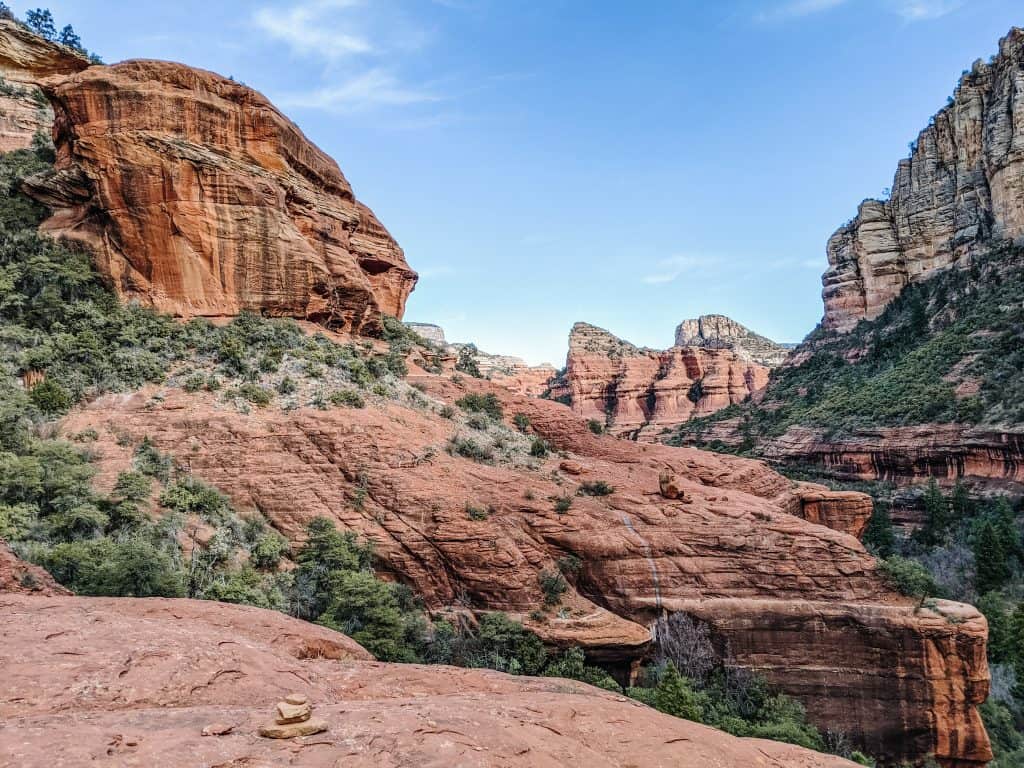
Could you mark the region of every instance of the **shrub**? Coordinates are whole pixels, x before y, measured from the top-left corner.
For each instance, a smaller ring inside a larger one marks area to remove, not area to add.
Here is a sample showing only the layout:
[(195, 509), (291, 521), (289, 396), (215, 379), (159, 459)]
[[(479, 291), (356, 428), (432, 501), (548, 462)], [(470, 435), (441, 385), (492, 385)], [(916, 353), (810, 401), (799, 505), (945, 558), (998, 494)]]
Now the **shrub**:
[(69, 393), (59, 384), (48, 376), (30, 390), (30, 397), (33, 404), (44, 414), (48, 416), (60, 415), (68, 410), (72, 404), (72, 399)]
[(483, 463), (489, 463), (493, 461), (494, 457), (494, 453), (492, 448), (480, 444), (468, 437), (455, 436), (450, 441), (448, 447), (449, 453)]
[(165, 484), (169, 479), (173, 463), (170, 456), (160, 453), (147, 435), (142, 441), (135, 451), (133, 462), (135, 469), (142, 474), (156, 479)]
[(269, 405), (272, 401), (273, 397), (273, 393), (269, 390), (255, 383), (245, 383), (234, 389), (234, 395), (243, 399), (261, 408)]
[(530, 455), (539, 458), (546, 458), (549, 454), (549, 448), (547, 443), (542, 438), (537, 437), (532, 440), (530, 448)]
[(622, 694), (622, 687), (606, 672), (598, 667), (590, 666), (585, 663), (585, 656), (581, 648), (575, 647), (567, 650), (557, 659), (549, 663), (542, 674), (547, 677), (557, 677), (581, 681), (596, 687)]
[(407, 625), (395, 594), (393, 586), (376, 578), (372, 573), (355, 571), (337, 571), (332, 574), (330, 600), (317, 622), (349, 635), (382, 661), (415, 661), (417, 657), (416, 650), (407, 643)]
[(64, 543), (36, 553), (32, 559), (51, 573), (57, 581), (81, 595), (147, 597), (183, 597), (185, 593), (182, 575), (169, 552), (140, 537), (134, 537), (121, 541), (105, 538)]
[(566, 495), (555, 497), (554, 506), (555, 511), (561, 514), (567, 512), (570, 508), (572, 504), (572, 497)]
[(481, 394), (477, 393), (470, 393), (456, 401), (456, 405), (465, 411), (482, 413), (499, 422), (503, 417), (503, 409), (501, 404), (497, 397), (494, 393)]
[(455, 368), (459, 371), (476, 378), (482, 378), (482, 374), (476, 361), (475, 357), (478, 351), (474, 345), (470, 344), (459, 349)]
[(601, 435), (605, 433), (605, 428), (603, 424), (599, 421), (595, 419), (590, 419), (587, 423), (588, 428), (593, 434), (597, 435)]
[(467, 503), (466, 508), (467, 515), (470, 520), (477, 521), (483, 521), (488, 519), (490, 514), (490, 510), (486, 508), (473, 506)]
[(329, 399), (333, 405), (359, 409), (365, 408), (365, 401), (358, 393), (352, 390), (339, 390), (332, 392)]
[(919, 599), (922, 606), (926, 597), (939, 595), (939, 590), (931, 575), (920, 563), (898, 556), (894, 556), (879, 561), (879, 571), (886, 580), (894, 589), (907, 596)]
[(281, 379), (276, 388), (279, 394), (286, 395), (294, 394), (297, 390), (297, 383), (290, 376), (286, 376)]
[(607, 496), (613, 494), (615, 489), (604, 481), (595, 481), (591, 482), (583, 482), (579, 488), (579, 492), (584, 495), (593, 496)]
[(276, 532), (271, 531), (260, 536), (252, 547), (250, 554), (250, 561), (255, 568), (264, 569), (272, 569), (277, 567), (283, 557), (289, 550), (288, 540)]
[(525, 433), (530, 428), (531, 422), (529, 418), (526, 414), (520, 412), (515, 414), (513, 418), (513, 424), (518, 430)]
[(663, 675), (655, 691), (653, 701), (655, 708), (662, 712), (678, 717), (698, 722), (702, 722), (703, 710), (700, 697), (694, 689), (691, 681), (681, 675), (672, 663), (668, 662)]
[(568, 587), (567, 582), (560, 572), (556, 571), (542, 571), (537, 578), (544, 597), (545, 604), (550, 605), (555, 605), (560, 604), (563, 594), (567, 591)]

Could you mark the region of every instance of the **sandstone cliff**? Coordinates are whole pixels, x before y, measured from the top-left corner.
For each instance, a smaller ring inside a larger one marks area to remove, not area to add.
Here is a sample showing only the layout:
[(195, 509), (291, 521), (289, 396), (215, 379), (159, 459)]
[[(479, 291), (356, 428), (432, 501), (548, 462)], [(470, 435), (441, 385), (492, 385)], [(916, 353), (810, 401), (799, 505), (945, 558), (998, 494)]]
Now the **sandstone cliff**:
[[(375, 663), (363, 649), (344, 635), (264, 610), (214, 603), (149, 599), (34, 598), (0, 595), (0, 661), (5, 677), (0, 699), (0, 751), (25, 768), (96, 763), (157, 766), (352, 766), (521, 768), (541, 766), (604, 768), (631, 765), (736, 768), (843, 768), (854, 763), (777, 742), (736, 738), (579, 683), (562, 679), (514, 677), (490, 671)], [(310, 739), (283, 743), (255, 735), (281, 695), (294, 691), (306, 695), (329, 730)]]
[(823, 327), (846, 332), (862, 319), (874, 319), (904, 287), (952, 265), (970, 263), (971, 257), (993, 240), (1024, 237), (1024, 97), (1024, 30), (1014, 28), (999, 44), (999, 53), (988, 64), (979, 60), (963, 76), (948, 106), (939, 111), (913, 144), (910, 156), (899, 163), (888, 200), (864, 200), (855, 218), (834, 234), (827, 245), (829, 268), (823, 277), (825, 310)]
[(711, 349), (731, 349), (741, 359), (751, 361), (769, 368), (774, 368), (783, 363), (789, 351), (785, 346), (776, 343), (765, 337), (755, 333), (741, 324), (724, 315), (704, 315), (697, 318), (685, 320), (675, 329), (675, 347), (701, 347)]
[(183, 316), (232, 316), (243, 310), (312, 320), (333, 328), (357, 332), (376, 330), (381, 312), (400, 317), (416, 280), (399, 247), (369, 209), (358, 201), (335, 162), (318, 149), (264, 97), (243, 85), (213, 74), (166, 62), (134, 61), (110, 66), (94, 66), (78, 74), (49, 81), (43, 86), (55, 110), (54, 136), (58, 157), (55, 173), (32, 181), (29, 191), (54, 210), (44, 229), (53, 235), (72, 238), (89, 245), (96, 262), (122, 297), (147, 303), (161, 311)]
[(651, 439), (661, 430), (680, 424), (696, 416), (708, 415), (729, 405), (741, 402), (766, 385), (769, 371), (767, 367), (740, 356), (735, 350), (725, 346), (676, 346), (664, 351), (636, 347), (604, 330), (585, 323), (577, 323), (571, 331), (565, 374), (552, 387), (551, 396), (569, 404), (575, 413), (603, 424), (615, 435)]
[(55, 75), (65, 75), (80, 71), (89, 66), (89, 61), (84, 55), (63, 46), (42, 39), (15, 22), (0, 18), (0, 153), (30, 147), (37, 133), (48, 136), (53, 122), (53, 112), (44, 96), (36, 87), (43, 79)]

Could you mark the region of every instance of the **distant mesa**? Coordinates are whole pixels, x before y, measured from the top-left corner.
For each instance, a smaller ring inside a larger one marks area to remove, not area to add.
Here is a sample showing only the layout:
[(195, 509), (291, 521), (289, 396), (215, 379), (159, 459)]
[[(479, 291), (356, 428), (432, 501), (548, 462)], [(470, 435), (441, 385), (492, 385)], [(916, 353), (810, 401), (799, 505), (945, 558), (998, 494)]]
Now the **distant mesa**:
[(659, 432), (700, 416), (705, 416), (755, 395), (766, 386), (771, 368), (783, 362), (788, 350), (723, 315), (708, 315), (683, 321), (676, 329), (676, 344), (665, 351), (636, 346), (599, 327), (582, 322), (575, 324), (570, 334), (567, 364), (564, 373), (552, 383), (550, 396), (569, 405), (577, 414), (598, 422), (613, 435), (641, 440), (654, 440)]

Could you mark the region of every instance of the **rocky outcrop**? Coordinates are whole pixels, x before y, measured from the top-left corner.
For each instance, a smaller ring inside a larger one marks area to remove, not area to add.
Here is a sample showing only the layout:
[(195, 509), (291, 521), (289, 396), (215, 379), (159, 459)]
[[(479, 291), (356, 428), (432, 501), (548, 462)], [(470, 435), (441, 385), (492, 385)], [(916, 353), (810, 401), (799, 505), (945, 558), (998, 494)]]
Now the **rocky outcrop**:
[(14, 21), (0, 19), (0, 153), (30, 147), (38, 133), (49, 136), (53, 121), (53, 112), (44, 96), (36, 86), (44, 79), (51, 76), (71, 74), (89, 67), (89, 61), (85, 56), (73, 50), (38, 37)]
[(13, 593), (43, 595), (47, 596), (71, 594), (66, 589), (58, 584), (48, 572), (37, 566), (24, 562), (13, 552), (5, 541), (0, 538), (0, 593)]
[(474, 362), (482, 377), (520, 394), (537, 397), (547, 392), (552, 379), (559, 373), (551, 364), (531, 365), (521, 358), (509, 355), (490, 354), (481, 350), (474, 344), (448, 342), (443, 328), (434, 324), (406, 322), (406, 326), (432, 344), (442, 349), (444, 353), (438, 360), (439, 367), (446, 373), (457, 373), (455, 366), (460, 357), (468, 356)]
[(700, 347), (710, 349), (731, 349), (742, 360), (751, 361), (771, 369), (782, 364), (789, 352), (788, 348), (754, 332), (739, 323), (724, 315), (704, 315), (697, 318), (685, 320), (675, 329), (675, 347)]
[(694, 417), (709, 415), (731, 404), (741, 402), (764, 387), (768, 380), (769, 368), (742, 358), (733, 349), (725, 347), (677, 346), (664, 351), (636, 347), (604, 330), (585, 323), (576, 323), (570, 334), (566, 370), (561, 379), (552, 385), (551, 396), (569, 404), (575, 413), (605, 425), (612, 434), (640, 439), (653, 439), (660, 430), (676, 426)]
[[(988, 627), (984, 616), (969, 606), (941, 601), (919, 611), (903, 606), (875, 605), (853, 615), (828, 604), (796, 605), (778, 601), (728, 600), (682, 602), (671, 606), (709, 623), (715, 644), (735, 663), (754, 670), (799, 698), (814, 721), (842, 731), (885, 765), (904, 765), (930, 753), (944, 766), (982, 765), (992, 757), (987, 736), (976, 707), (986, 699), (989, 690), (985, 648)], [(825, 669), (807, 670), (794, 663), (809, 643), (821, 653)], [(882, 691), (897, 687), (900, 696), (889, 698)]]
[(177, 64), (153, 61), (131, 61), (49, 81), (43, 86), (55, 110), (56, 172), (30, 182), (29, 192), (54, 209), (43, 230), (85, 243), (119, 295), (179, 316), (233, 316), (244, 310), (312, 320), (337, 330), (360, 332), (377, 330), (380, 312), (400, 317), (418, 276), (407, 266), (401, 249), (369, 209), (358, 201), (336, 163), (318, 149), (262, 95), (232, 80)]
[(939, 111), (914, 142), (910, 156), (899, 163), (889, 199), (862, 202), (857, 217), (836, 232), (827, 245), (829, 268), (823, 277), (824, 328), (846, 332), (861, 319), (875, 319), (905, 286), (952, 265), (969, 263), (971, 256), (995, 240), (1021, 238), (1024, 234), (1024, 30), (1014, 28), (999, 44), (999, 53), (988, 64), (979, 60), (964, 74), (948, 106)]
[[(384, 571), (411, 585), (431, 609), (503, 610), (520, 619), (553, 646), (582, 645), (590, 658), (625, 677), (648, 648), (651, 623), (666, 610), (693, 610), (719, 630), (736, 625), (734, 662), (758, 668), (768, 656), (778, 657), (770, 676), (784, 689), (811, 701), (826, 688), (855, 707), (808, 713), (820, 726), (857, 734), (881, 755), (920, 756), (931, 749), (946, 765), (969, 765), (985, 758), (987, 745), (974, 708), (986, 685), (983, 621), (943, 622), (946, 675), (937, 672), (930, 638), (937, 632), (935, 618), (889, 590), (877, 574), (874, 561), (855, 538), (871, 511), (868, 497), (790, 481), (757, 462), (684, 448), (644, 445), (593, 434), (583, 419), (555, 402), (517, 395), (483, 380), (418, 373), (413, 380), (435, 405), (419, 409), (395, 403), (363, 409), (232, 412), (219, 407), (212, 395), (168, 390), (102, 397), (66, 420), (68, 432), (95, 429), (100, 484), (110, 484), (132, 460), (123, 435), (149, 437), (191, 472), (227, 492), (241, 509), (259, 509), (277, 529), (295, 541), (313, 516), (322, 515), (373, 540)], [(503, 402), (505, 414), (525, 414), (532, 432), (556, 449), (549, 458), (483, 464), (449, 454), (445, 448), (457, 427), (436, 413), (468, 392), (492, 392)], [(539, 621), (534, 613), (544, 603), (538, 576), (569, 554), (582, 561), (559, 610)], [(603, 481), (615, 490), (608, 496), (576, 495), (581, 483)], [(896, 711), (913, 738), (899, 736), (880, 711)], [(747, 611), (747, 600), (766, 618), (755, 629)], [(467, 505), (488, 507), (486, 519), (470, 518)], [(553, 499), (572, 497), (568, 511), (557, 511)], [(821, 628), (826, 615), (831, 626), (848, 628), (838, 635)]]
[(920, 426), (862, 429), (842, 437), (826, 436), (823, 430), (793, 426), (782, 435), (764, 442), (761, 451), (763, 456), (773, 462), (819, 466), (828, 473), (845, 480), (881, 480), (901, 486), (920, 485), (933, 478), (948, 484), (960, 481), (981, 486), (988, 490), (1001, 490), (1019, 493), (1024, 489), (1024, 432), (1003, 430), (991, 427), (971, 427), (960, 424), (930, 424)]
[[(67, 598), (52, 599), (0, 596), (0, 663), (5, 673), (0, 697), (0, 751), (25, 768), (88, 764), (204, 766), (395, 766), (506, 768), (553, 766), (613, 768), (631, 765), (671, 765), (683, 768), (843, 768), (854, 763), (782, 743), (738, 738), (657, 711), (624, 698), (574, 681), (510, 676), (490, 671), (371, 662), (364, 651), (343, 635), (261, 609), (184, 600)], [(260, 738), (256, 732), (275, 702), (285, 694), (314, 702), (328, 732), (286, 743)], [(316, 653), (321, 647), (337, 653)]]

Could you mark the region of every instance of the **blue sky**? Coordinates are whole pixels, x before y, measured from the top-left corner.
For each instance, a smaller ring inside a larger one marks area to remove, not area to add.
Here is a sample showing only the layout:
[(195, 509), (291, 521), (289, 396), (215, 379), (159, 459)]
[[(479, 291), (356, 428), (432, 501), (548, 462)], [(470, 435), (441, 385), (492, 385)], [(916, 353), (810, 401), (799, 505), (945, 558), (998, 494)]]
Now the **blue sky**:
[[(889, 186), (898, 160), (974, 59), (995, 53), (998, 38), (1024, 19), (1020, 0), (658, 0), (630, 3), (595, 0), (180, 0), (176, 1), (54, 0), (49, 4), (59, 24), (72, 23), (87, 45), (110, 62), (137, 57), (172, 59), (233, 76), (268, 95), (338, 162), (358, 193), (397, 238), (422, 280), (410, 301), (406, 319), (440, 323), (453, 340), (473, 340), (485, 350), (562, 363), (568, 330), (577, 319), (593, 322), (639, 344), (668, 347), (678, 320), (703, 313), (722, 312), (779, 341), (798, 341), (821, 317), (820, 284), (827, 236), (855, 213), (859, 201)], [(39, 3), (9, 2), (19, 14)]]

